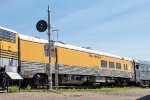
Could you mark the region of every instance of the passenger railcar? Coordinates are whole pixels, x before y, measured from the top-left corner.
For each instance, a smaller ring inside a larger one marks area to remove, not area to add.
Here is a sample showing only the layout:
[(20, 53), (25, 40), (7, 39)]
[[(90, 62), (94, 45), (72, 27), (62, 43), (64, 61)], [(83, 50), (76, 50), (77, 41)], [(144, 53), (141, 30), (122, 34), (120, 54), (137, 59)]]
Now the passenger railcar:
[(134, 73), (134, 69), (133, 60), (129, 58), (122, 57), (97, 51), (84, 48), (82, 48), (66, 44), (59, 43), (55, 43), (54, 45), (57, 50), (57, 56), (59, 67), (59, 74), (62, 75), (62, 83), (66, 83), (66, 85), (69, 81), (70, 83), (78, 81), (82, 83), (88, 83), (86, 82), (93, 83), (102, 82), (115, 83), (124, 85), (128, 83), (129, 81), (133, 81)]
[(139, 61), (135, 61), (135, 78), (137, 83), (142, 86), (150, 86), (150, 62), (146, 61), (142, 61), (138, 60)]
[(4, 72), (17, 72), (18, 64), (18, 35), (16, 31), (6, 28), (0, 26), (0, 84), (2, 85), (6, 84), (6, 80), (5, 77)]
[[(95, 83), (99, 83), (103, 82), (112, 83), (116, 83), (120, 85), (127, 85), (128, 81), (133, 81), (134, 73), (134, 66), (133, 61), (132, 59), (114, 55), (84, 48), (79, 47), (70, 45), (67, 44), (54, 42), (54, 45), (52, 50), (52, 63), (53, 75), (54, 73), (54, 68), (56, 64), (59, 66), (59, 83), (62, 84), (74, 84)], [(46, 44), (48, 43), (47, 40), (42, 39), (28, 36), (19, 34), (20, 42), (20, 48), (21, 74), (25, 79), (30, 80), (30, 79), (34, 80), (35, 84), (39, 83), (46, 84), (47, 80), (46, 69), (46, 65), (48, 62), (48, 53)]]

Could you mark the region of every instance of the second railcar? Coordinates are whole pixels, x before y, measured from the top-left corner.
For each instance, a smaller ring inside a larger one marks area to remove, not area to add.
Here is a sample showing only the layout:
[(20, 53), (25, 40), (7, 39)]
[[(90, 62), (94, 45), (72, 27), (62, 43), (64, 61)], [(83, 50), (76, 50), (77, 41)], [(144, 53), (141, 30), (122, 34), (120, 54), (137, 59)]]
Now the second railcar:
[(54, 45), (57, 50), (56, 49), (57, 57), (57, 62), (59, 66), (59, 73), (61, 77), (61, 80), (62, 84), (66, 84), (83, 83), (99, 83), (104, 82), (111, 83), (115, 83), (119, 85), (127, 85), (129, 81), (134, 81), (134, 66), (133, 61), (132, 59), (114, 55), (97, 51), (70, 45), (66, 44), (59, 43), (55, 43)]
[[(56, 64), (59, 66), (59, 83), (62, 84), (74, 84), (95, 83), (102, 83), (100, 82), (114, 83), (122, 85), (126, 85), (128, 82), (133, 80), (134, 74), (134, 67), (132, 59), (114, 55), (84, 48), (79, 47), (62, 43), (58, 43), (54, 42), (54, 46), (52, 50), (52, 72), (54, 75), (54, 68)], [(39, 83), (46, 84), (47, 79), (46, 70), (46, 65), (48, 62), (48, 51), (46, 44), (48, 43), (47, 40), (46, 40), (19, 34), (20, 41), (19, 45), (20, 43), (19, 49), (20, 47), (21, 72), (22, 76), (26, 79), (32, 79), (35, 84)], [(41, 80), (45, 82), (37, 82), (37, 80)]]
[(135, 61), (135, 78), (137, 83), (142, 86), (150, 86), (150, 62), (146, 61), (142, 61), (138, 60), (139, 61)]

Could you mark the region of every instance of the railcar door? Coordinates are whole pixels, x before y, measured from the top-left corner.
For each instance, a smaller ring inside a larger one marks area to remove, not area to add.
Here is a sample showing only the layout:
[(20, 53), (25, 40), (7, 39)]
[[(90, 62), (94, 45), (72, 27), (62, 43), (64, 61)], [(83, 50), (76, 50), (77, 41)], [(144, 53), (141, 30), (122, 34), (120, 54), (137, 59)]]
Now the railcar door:
[(140, 80), (140, 75), (139, 64), (137, 62), (135, 65), (135, 78), (138, 83)]

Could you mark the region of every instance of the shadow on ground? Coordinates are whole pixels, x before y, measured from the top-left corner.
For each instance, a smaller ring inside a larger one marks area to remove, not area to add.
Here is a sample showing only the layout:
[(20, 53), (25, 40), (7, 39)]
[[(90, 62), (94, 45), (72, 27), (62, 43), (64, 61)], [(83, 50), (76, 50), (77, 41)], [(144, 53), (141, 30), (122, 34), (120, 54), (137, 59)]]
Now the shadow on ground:
[(150, 95), (146, 95), (148, 96), (144, 96), (136, 100), (150, 100)]

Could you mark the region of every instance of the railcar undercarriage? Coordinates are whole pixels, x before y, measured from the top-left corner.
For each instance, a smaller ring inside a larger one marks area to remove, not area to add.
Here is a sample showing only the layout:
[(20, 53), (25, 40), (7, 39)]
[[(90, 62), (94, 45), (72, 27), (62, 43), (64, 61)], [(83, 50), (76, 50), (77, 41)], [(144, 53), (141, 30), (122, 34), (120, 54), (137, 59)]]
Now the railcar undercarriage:
[[(84, 86), (91, 85), (89, 86), (97, 84), (98, 85), (107, 85), (105, 84), (112, 86), (128, 86), (130, 82), (130, 79), (126, 78), (122, 78), (108, 77), (95, 76), (77, 75), (70, 75), (62, 74), (64, 75), (59, 75), (58, 82), (59, 80), (59, 86)], [(34, 77), (32, 78), (25, 78), (22, 82), (22, 86), (25, 87), (28, 85), (30, 85), (35, 88), (46, 87), (48, 86), (48, 76), (46, 74), (42, 74), (41, 73), (34, 75)], [(53, 82), (53, 86), (55, 86), (55, 76), (53, 73), (52, 78)]]

